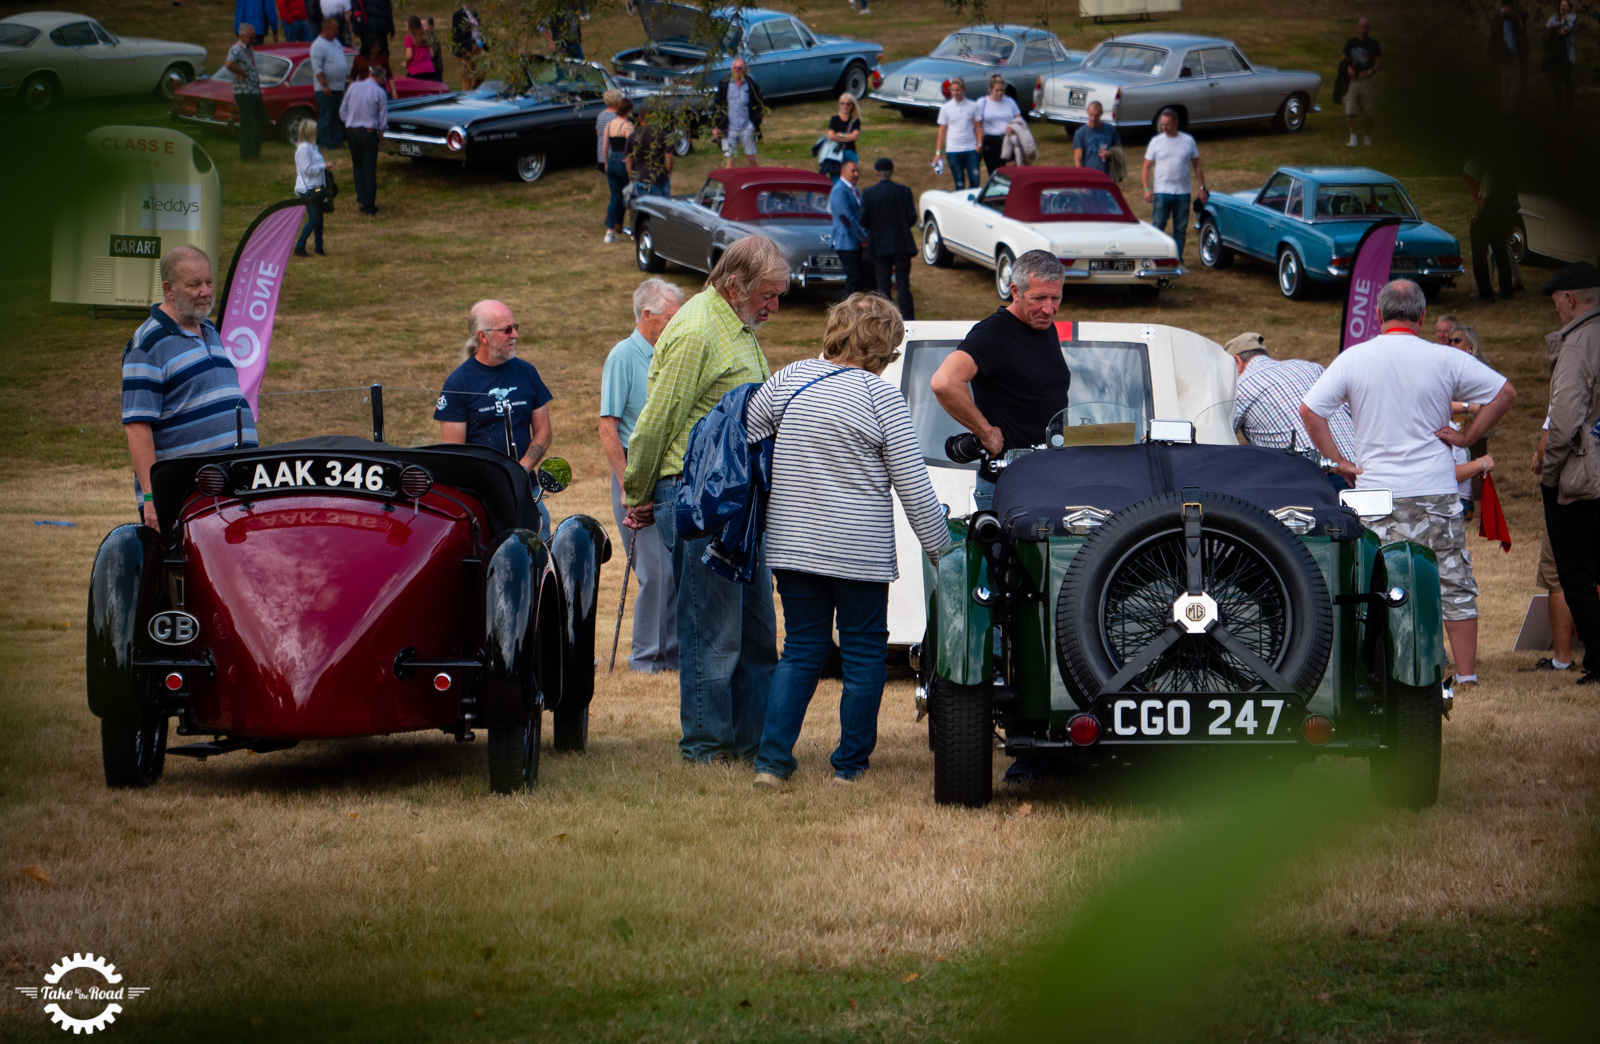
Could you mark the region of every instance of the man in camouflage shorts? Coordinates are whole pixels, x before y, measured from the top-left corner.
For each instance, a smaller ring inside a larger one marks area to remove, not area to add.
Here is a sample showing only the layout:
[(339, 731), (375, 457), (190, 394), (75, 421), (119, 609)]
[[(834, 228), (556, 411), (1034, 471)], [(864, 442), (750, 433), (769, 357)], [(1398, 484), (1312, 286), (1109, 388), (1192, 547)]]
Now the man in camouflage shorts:
[(1444, 619), (1448, 621), (1474, 620), (1478, 615), (1476, 599), (1478, 594), (1470, 553), (1466, 548), (1466, 530), (1463, 510), (1459, 497), (1454, 494), (1394, 498), (1393, 512), (1378, 519), (1364, 521), (1364, 525), (1375, 532), (1384, 544), (1408, 539), (1431, 548), (1438, 559)]

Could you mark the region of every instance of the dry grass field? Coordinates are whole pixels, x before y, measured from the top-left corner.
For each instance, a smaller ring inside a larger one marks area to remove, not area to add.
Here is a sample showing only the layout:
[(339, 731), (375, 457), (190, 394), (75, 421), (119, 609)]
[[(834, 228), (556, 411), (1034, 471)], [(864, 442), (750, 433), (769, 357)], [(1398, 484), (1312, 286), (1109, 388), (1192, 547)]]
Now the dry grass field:
[[(97, 724), (85, 707), (82, 661), (85, 582), (100, 538), (129, 517), (127, 457), (118, 420), (118, 354), (136, 319), (89, 319), (82, 308), (49, 304), (45, 209), (19, 204), (0, 310), (0, 851), (0, 1041), (59, 1039), (39, 1004), (10, 988), (35, 984), (63, 953), (100, 952), (151, 993), (124, 1005), (111, 1039), (607, 1040), (971, 1040), (1002, 1036), (1030, 982), (1054, 999), (1066, 983), (1027, 978), (1064, 917), (1139, 900), (1116, 889), (1189, 852), (1226, 866), (1254, 849), (1203, 843), (1222, 810), (1177, 783), (1097, 779), (1000, 797), (984, 812), (935, 808), (925, 733), (914, 724), (909, 677), (891, 672), (872, 772), (855, 788), (826, 786), (839, 683), (824, 681), (800, 744), (797, 784), (782, 794), (753, 794), (746, 769), (679, 763), (675, 678), (599, 673), (589, 753), (545, 758), (538, 789), (522, 797), (489, 796), (483, 748), (425, 734), (169, 764), (150, 791), (108, 792), (100, 777)], [(1516, 543), (1509, 555), (1473, 539), (1482, 599), (1481, 689), (1447, 721), (1441, 803), (1423, 814), (1358, 811), (1331, 818), (1316, 847), (1284, 847), (1306, 832), (1285, 829), (1258, 893), (1223, 896), (1225, 930), (1208, 936), (1149, 921), (1120, 943), (1149, 948), (1143, 1007), (1107, 1033), (1129, 1039), (1320, 1041), (1498, 1040), (1561, 1036), (1561, 1008), (1593, 983), (1597, 697), (1564, 678), (1518, 672), (1534, 655), (1510, 651), (1531, 591), (1540, 524), (1529, 459), (1544, 409), (1549, 303), (1536, 293), (1489, 307), (1470, 301), (1470, 277), (1438, 303), (1480, 327), (1490, 359), (1522, 393), (1491, 444)], [(604, 180), (580, 160), (533, 185), (384, 157), (374, 221), (342, 205), (327, 223), (327, 257), (294, 262), (282, 297), (266, 392), (387, 385), (392, 440), (427, 437), (433, 391), (457, 361), (466, 307), (485, 295), (508, 301), (524, 327), (521, 348), (554, 392), (555, 452), (572, 460), (578, 481), (551, 506), (610, 520), (606, 469), (594, 430), (601, 360), (630, 327), (628, 294), (640, 278), (629, 245), (601, 245)], [(1063, 317), (1179, 324), (1219, 341), (1257, 329), (1278, 353), (1327, 361), (1334, 351), (1340, 300), (1283, 301), (1263, 266), (1208, 272), (1193, 262), (1190, 276), (1154, 304), (1110, 294), (1072, 294)], [(1355, 159), (1402, 177), (1427, 218), (1466, 239), (1469, 205), (1456, 152), (1430, 145), (1430, 110), (1400, 101), (1441, 59), (1441, 36), (1397, 28), (1412, 4), (1367, 5), (1396, 81), (1373, 147)], [(1160, 26), (1229, 35), (1259, 61), (1331, 73), (1357, 9), (1346, 1), (1193, 0)], [(1253, 187), (1278, 163), (1352, 163), (1325, 90), (1320, 113), (1294, 138), (1252, 129), (1200, 138), (1212, 186)], [(878, 0), (869, 19), (832, 0), (803, 11), (818, 28), (881, 40), (890, 60), (923, 52), (957, 23), (938, 0)], [(115, 32), (198, 40), (221, 59), (232, 7), (223, 0), (78, 0)], [(258, 164), (241, 165), (230, 138), (203, 137), (222, 174), (224, 254), (263, 205), (291, 194), (291, 151), (269, 141)], [(63, 141), (101, 123), (163, 123), (158, 102), (135, 99), (31, 121), (3, 113), (10, 163), (49, 173)], [(368, 430), (359, 392), (264, 399), (264, 438)], [(996, 307), (986, 270), (917, 265), (912, 274), (921, 319), (978, 318)], [(892, 155), (915, 190), (931, 187), (932, 126), (868, 104), (863, 156)], [(833, 104), (824, 99), (779, 105), (768, 124), (763, 159), (802, 165)], [(817, 351), (825, 299), (788, 299), (761, 336), (774, 367)], [(1326, 759), (1292, 778), (1309, 798), (1362, 791), (1365, 767)], [(1113, 30), (1031, 3), (989, 9), (1021, 22), (1046, 14), (1068, 44), (1087, 48)], [(638, 42), (637, 22), (608, 7), (584, 32), (592, 57)], [(692, 189), (716, 160), (703, 143), (674, 176), (677, 191)], [(599, 612), (607, 644), (621, 580), (608, 568)], [(1071, 162), (1062, 131), (1039, 128), (1046, 162)], [(1071, 1023), (1025, 1024), (1037, 1039), (1066, 1039)], [(1157, 958), (1187, 946), (1200, 956), (1175, 971)], [(1586, 92), (1579, 109), (1590, 127), (1600, 99)], [(700, 277), (674, 268), (667, 275), (692, 292)], [(1530, 289), (1551, 272), (1530, 264)]]

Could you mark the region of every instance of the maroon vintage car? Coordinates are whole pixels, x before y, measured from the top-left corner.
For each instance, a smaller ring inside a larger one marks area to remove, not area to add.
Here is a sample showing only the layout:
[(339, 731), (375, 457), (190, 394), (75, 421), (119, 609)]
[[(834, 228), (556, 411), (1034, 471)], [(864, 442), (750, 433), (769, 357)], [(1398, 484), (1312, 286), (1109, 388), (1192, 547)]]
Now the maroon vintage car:
[[(255, 50), (264, 103), (270, 125), (284, 142), (294, 144), (300, 120), (316, 120), (317, 106), (314, 78), (309, 57), (310, 45), (305, 43), (283, 43), (257, 46)], [(224, 64), (206, 78), (176, 89), (171, 117), (179, 122), (223, 129), (237, 129), (238, 111), (233, 102), (232, 74)], [(439, 82), (398, 75), (394, 81), (397, 96), (401, 99), (449, 92), (450, 88)], [(346, 60), (353, 63), (358, 52), (346, 48)]]
[[(533, 478), (506, 454), (475, 446), (400, 447), (349, 437), (323, 437), (166, 459), (154, 465), (152, 483), (159, 528), (123, 524), (106, 537), (95, 560), (88, 603), (87, 690), (90, 709), (100, 719), (105, 777), (109, 786), (147, 786), (160, 776), (166, 754), (206, 757), (244, 748), (259, 752), (290, 747), (300, 740), (360, 737), (437, 728), (463, 742), (487, 730), (490, 788), (501, 793), (531, 786), (538, 773), (542, 711), (554, 713), (554, 749), (584, 750), (593, 688), (595, 613), (600, 567), (611, 555), (606, 531), (590, 516), (569, 516), (541, 540), (537, 498), (564, 487), (572, 472), (564, 461), (550, 461)], [(167, 749), (169, 719), (176, 717), (178, 735), (213, 738)]]

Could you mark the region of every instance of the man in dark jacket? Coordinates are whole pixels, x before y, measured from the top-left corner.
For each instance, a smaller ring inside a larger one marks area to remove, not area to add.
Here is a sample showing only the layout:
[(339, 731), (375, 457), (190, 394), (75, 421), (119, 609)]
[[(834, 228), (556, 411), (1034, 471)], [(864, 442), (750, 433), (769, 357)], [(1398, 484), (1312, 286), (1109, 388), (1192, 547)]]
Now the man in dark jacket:
[(1504, 0), (1491, 21), (1488, 54), (1499, 67), (1501, 80), (1500, 111), (1504, 114), (1514, 114), (1519, 107), (1529, 55), (1525, 16), (1517, 9), (1516, 0)]
[(360, 5), (364, 10), (364, 22), (361, 33), (363, 54), (369, 54), (372, 43), (380, 42), (382, 53), (389, 53), (389, 44), (395, 33), (393, 10), (391, 0), (360, 0)]
[(736, 57), (732, 63), (729, 76), (718, 83), (713, 112), (714, 119), (713, 138), (719, 141), (730, 166), (734, 165), (741, 146), (748, 166), (758, 166), (756, 143), (760, 135), (760, 126), (765, 107), (761, 92), (755, 81), (747, 75), (747, 65), (743, 58)]
[(894, 163), (889, 157), (881, 157), (873, 165), (879, 181), (863, 192), (860, 224), (869, 232), (866, 253), (875, 265), (877, 289), (887, 297), (891, 271), (897, 287), (897, 304), (903, 320), (914, 320), (914, 304), (909, 281), (910, 261), (917, 249), (911, 230), (917, 223), (917, 216), (910, 188), (893, 181)]

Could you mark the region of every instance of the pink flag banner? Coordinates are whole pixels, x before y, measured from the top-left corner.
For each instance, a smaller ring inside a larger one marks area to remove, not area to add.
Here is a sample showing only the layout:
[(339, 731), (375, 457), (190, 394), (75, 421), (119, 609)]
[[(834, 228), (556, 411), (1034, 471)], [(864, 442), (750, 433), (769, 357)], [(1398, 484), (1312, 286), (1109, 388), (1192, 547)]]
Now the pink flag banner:
[(280, 291), (296, 235), (305, 217), (305, 206), (299, 199), (279, 202), (261, 212), (246, 232), (232, 259), (219, 310), (221, 339), (238, 373), (241, 388), (254, 416), (259, 420), (258, 397), (267, 362)]
[(1378, 293), (1389, 279), (1400, 223), (1398, 218), (1386, 218), (1374, 223), (1363, 235), (1352, 256), (1349, 287), (1342, 321), (1339, 351), (1370, 339), (1380, 333), (1377, 306)]

